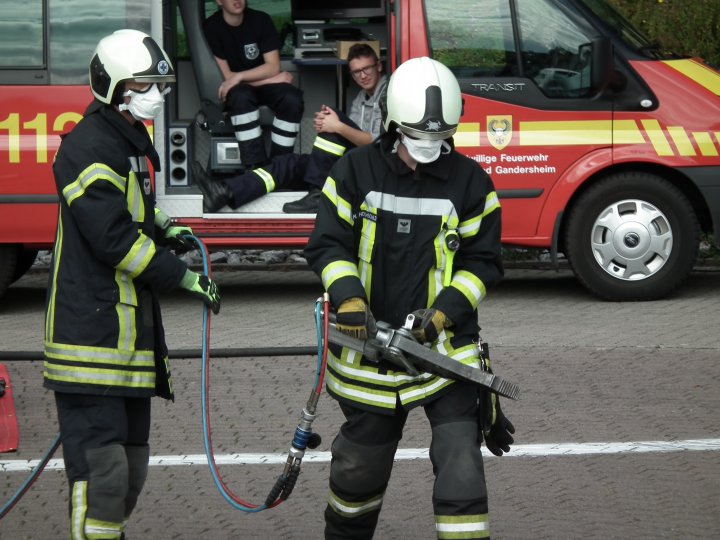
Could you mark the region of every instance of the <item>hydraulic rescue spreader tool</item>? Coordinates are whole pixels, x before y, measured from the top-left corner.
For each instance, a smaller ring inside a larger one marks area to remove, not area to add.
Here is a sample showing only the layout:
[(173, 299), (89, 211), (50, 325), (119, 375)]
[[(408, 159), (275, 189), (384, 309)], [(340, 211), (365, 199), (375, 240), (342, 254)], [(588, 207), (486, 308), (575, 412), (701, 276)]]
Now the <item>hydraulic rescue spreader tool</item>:
[(420, 344), (413, 336), (411, 331), (415, 317), (409, 313), (402, 328), (394, 329), (386, 322), (377, 321), (377, 334), (365, 340), (352, 337), (336, 329), (334, 322), (331, 322), (326, 335), (329, 342), (360, 352), (369, 360), (376, 362), (387, 361), (415, 376), (423, 372), (428, 372), (450, 379), (470, 382), (485, 387), (502, 396), (515, 400), (519, 398), (520, 388), (515, 384), (504, 380), (487, 370), (469, 366)]

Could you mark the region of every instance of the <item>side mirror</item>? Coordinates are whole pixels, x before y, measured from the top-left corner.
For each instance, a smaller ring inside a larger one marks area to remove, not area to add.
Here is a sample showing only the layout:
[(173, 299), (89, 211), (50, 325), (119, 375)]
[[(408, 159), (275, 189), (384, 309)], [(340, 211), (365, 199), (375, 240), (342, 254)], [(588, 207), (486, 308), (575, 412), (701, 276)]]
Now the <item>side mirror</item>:
[(598, 37), (589, 44), (591, 49), (591, 87), (593, 94), (598, 94), (604, 91), (609, 86), (613, 79), (613, 50), (611, 40), (607, 37)]

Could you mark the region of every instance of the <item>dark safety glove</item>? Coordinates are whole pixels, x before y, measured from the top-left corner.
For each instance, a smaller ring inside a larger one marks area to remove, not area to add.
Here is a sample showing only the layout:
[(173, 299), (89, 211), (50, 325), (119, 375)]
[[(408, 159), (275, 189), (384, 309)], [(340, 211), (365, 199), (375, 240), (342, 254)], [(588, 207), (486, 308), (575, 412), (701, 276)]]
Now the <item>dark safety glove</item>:
[(206, 275), (187, 270), (180, 284), (180, 286), (194, 296), (199, 298), (211, 309), (214, 314), (218, 314), (220, 310), (220, 296), (219, 291), (215, 283)]
[(510, 445), (514, 443), (514, 439), (512, 435), (515, 433), (515, 428), (508, 418), (504, 415), (501, 408), (499, 396), (494, 392), (482, 389), (481, 394), (480, 413), (479, 417), (482, 419), (479, 426), (483, 434), (486, 446), (490, 452), (499, 457), (505, 452), (510, 452)]
[(427, 309), (419, 309), (412, 312), (415, 318), (411, 332), (417, 341), (421, 343), (432, 343), (437, 340), (439, 334), (446, 328), (452, 326), (452, 323), (442, 311), (433, 308)]
[(369, 307), (363, 298), (357, 297), (353, 297), (343, 301), (337, 309), (336, 318), (336, 329), (341, 332), (345, 333), (359, 339), (366, 339), (374, 336), (377, 332), (376, 322), (371, 312)]
[(164, 232), (164, 237), (166, 242), (169, 247), (177, 251), (185, 252), (193, 249), (196, 247), (192, 241), (184, 237), (193, 235), (193, 231), (190, 227), (178, 225), (170, 225)]
[[(515, 428), (502, 411), (499, 396), (495, 393), (486, 388), (479, 388), (478, 427), (479, 438), (484, 437), (488, 450), (498, 457), (502, 456), (504, 452), (510, 452), (510, 445), (514, 443), (514, 438)], [(479, 342), (481, 369), (492, 374), (490, 364), (489, 345), (480, 338)]]

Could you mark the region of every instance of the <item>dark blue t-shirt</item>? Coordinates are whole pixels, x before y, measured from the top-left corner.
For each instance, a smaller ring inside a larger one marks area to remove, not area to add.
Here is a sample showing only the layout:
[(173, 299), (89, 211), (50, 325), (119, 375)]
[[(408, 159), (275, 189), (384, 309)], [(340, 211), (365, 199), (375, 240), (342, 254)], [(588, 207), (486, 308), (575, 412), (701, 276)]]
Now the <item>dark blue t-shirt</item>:
[(216, 57), (227, 61), (231, 71), (235, 72), (244, 71), (264, 64), (263, 54), (275, 50), (279, 50), (281, 46), (280, 37), (272, 22), (271, 18), (264, 12), (246, 8), (244, 12), (243, 21), (240, 26), (231, 26), (224, 21), (221, 9), (206, 19), (203, 26), (206, 38), (212, 52)]

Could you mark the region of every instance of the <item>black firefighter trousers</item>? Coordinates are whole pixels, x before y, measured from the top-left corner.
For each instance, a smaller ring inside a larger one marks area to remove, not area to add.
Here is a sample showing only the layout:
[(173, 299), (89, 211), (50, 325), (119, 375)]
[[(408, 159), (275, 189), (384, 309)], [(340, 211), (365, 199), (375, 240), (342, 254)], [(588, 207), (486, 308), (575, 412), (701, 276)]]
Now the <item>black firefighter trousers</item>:
[(135, 506), (146, 479), (149, 459), (150, 398), (128, 398), (55, 392), (63, 454), (70, 491), (71, 538), (97, 538), (110, 539), (121, 538), (127, 520)]
[[(268, 165), (250, 170), (241, 175), (228, 177), (222, 179), (233, 193), (233, 208), (239, 207), (266, 194), (277, 190), (286, 189), (309, 190), (314, 188), (321, 189), (333, 165), (347, 151), (355, 147), (350, 141), (335, 133), (322, 133), (317, 135), (310, 154), (287, 153), (274, 156)], [(361, 128), (342, 111), (334, 110), (343, 123), (356, 129)]]
[[(489, 538), (487, 490), (477, 428), (478, 392), (474, 384), (455, 382), (447, 392), (423, 406), (432, 430), (430, 454), (435, 480), (432, 497), (438, 539), (464, 538), (468, 539)], [(332, 445), (329, 498), (325, 513), (325, 539), (330, 540), (350, 539), (365, 540), (372, 538), (378, 521), (384, 494), (390, 478), (394, 457), (408, 414), (399, 405), (392, 416), (360, 410), (341, 402), (341, 407), (346, 419)]]

